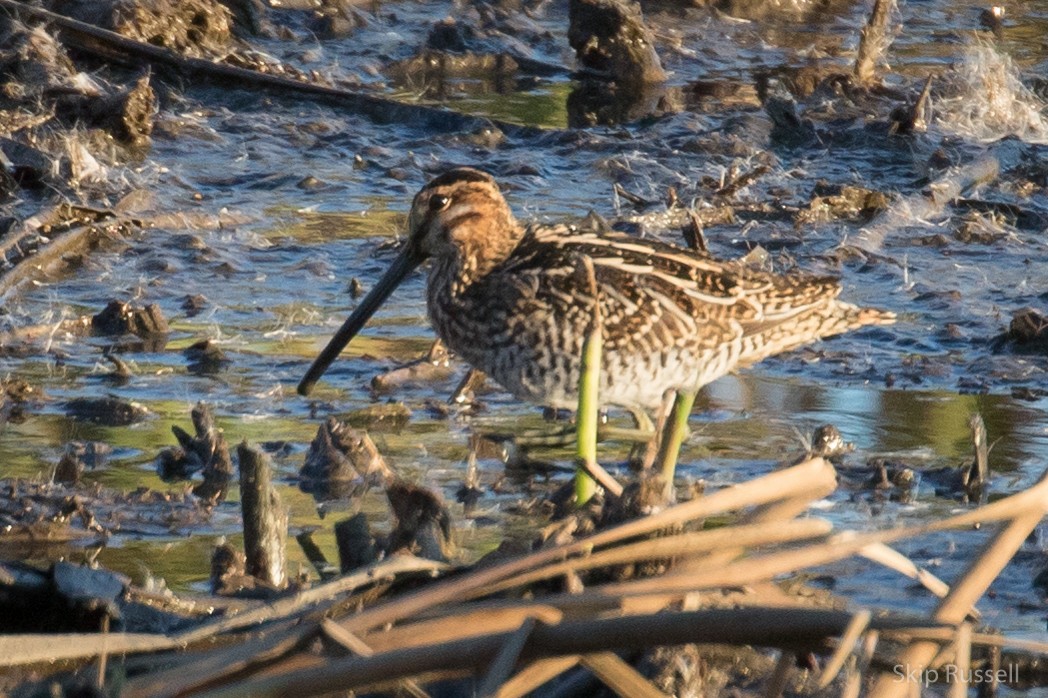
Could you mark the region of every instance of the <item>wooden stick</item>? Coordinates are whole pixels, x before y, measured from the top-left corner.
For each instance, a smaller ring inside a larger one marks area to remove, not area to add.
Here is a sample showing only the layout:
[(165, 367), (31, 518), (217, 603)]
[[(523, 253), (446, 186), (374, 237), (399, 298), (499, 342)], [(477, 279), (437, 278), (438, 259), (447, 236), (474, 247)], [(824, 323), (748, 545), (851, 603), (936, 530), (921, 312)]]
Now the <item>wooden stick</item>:
[(264, 453), (248, 445), (245, 440), (237, 448), (240, 476), (240, 495), (243, 518), (244, 542), (247, 572), (279, 589), (286, 585), (285, 558), (288, 514), (271, 483), (271, 465)]

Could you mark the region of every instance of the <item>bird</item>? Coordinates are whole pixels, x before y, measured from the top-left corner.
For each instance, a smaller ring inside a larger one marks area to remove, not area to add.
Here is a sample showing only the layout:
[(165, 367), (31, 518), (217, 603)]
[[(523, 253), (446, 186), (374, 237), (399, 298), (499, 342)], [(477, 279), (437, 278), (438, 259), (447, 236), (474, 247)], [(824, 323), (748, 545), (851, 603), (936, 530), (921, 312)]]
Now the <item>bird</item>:
[[(582, 346), (590, 327), (594, 306), (599, 303), (603, 322), (601, 403), (650, 410), (660, 405), (667, 389), (695, 390), (732, 371), (821, 338), (866, 326), (894, 323), (895, 313), (856, 306), (838, 299), (841, 288), (837, 278), (799, 273), (779, 274), (756, 270), (737, 260), (726, 261), (672, 244), (615, 233), (595, 234), (570, 225), (519, 224), (492, 176), (475, 168), (459, 167), (430, 180), (414, 197), (408, 220), (408, 237), (401, 253), (313, 363), (297, 390), (307, 396), (319, 378), (405, 277), (427, 259), (432, 260), (426, 295), (428, 313), (437, 334), (450, 349), (520, 399), (556, 408), (571, 408), (576, 404)], [(597, 289), (589, 287), (581, 259), (591, 260)]]
[(782, 274), (754, 269), (739, 260), (724, 260), (665, 242), (613, 232), (599, 234), (565, 224), (519, 223), (492, 175), (477, 169), (457, 166), (430, 180), (414, 197), (408, 218), (406, 243), (389, 268), (319, 354), (297, 388), (307, 396), (321, 376), (405, 277), (427, 260), (431, 262), (426, 292), (427, 311), (435, 331), (449, 349), (520, 399), (548, 407), (571, 410), (577, 403), (583, 346), (599, 308), (603, 349), (598, 394), (600, 404), (634, 411), (658, 411), (672, 392), (691, 396), (703, 386), (735, 370), (820, 339), (866, 326), (893, 323), (896, 315), (888, 311), (860, 307), (838, 299), (842, 287), (837, 278), (796, 272)]

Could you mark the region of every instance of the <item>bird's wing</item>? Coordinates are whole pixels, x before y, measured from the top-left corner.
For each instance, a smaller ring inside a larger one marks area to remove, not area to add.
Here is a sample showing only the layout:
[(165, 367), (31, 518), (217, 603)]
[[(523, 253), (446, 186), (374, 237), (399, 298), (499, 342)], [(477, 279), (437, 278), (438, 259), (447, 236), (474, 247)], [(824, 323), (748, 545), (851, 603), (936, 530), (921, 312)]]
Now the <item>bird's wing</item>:
[[(642, 240), (619, 234), (600, 236), (588, 233), (565, 233), (563, 227), (536, 229), (521, 245), (529, 254), (515, 255), (518, 261), (549, 279), (578, 275), (582, 257), (590, 258), (601, 294), (606, 296), (606, 323), (621, 323), (624, 334), (663, 330), (676, 338), (699, 337), (712, 342), (728, 341), (731, 337), (762, 334), (827, 303), (839, 294), (840, 286), (835, 278), (795, 274), (778, 275), (754, 270), (737, 262), (725, 261), (654, 240)], [(565, 294), (564, 301), (582, 302), (592, 294), (577, 281), (562, 281), (555, 292)]]

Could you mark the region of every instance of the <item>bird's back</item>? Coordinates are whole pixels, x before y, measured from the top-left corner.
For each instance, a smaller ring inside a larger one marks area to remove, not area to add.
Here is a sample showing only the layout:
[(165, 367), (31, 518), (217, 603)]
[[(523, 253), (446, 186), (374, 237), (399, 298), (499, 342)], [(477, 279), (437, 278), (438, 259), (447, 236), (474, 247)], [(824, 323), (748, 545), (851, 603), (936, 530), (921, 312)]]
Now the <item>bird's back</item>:
[[(454, 293), (437, 266), (430, 281), (430, 311), (435, 327), (452, 349), (483, 370), (516, 396), (553, 406), (572, 407), (576, 400), (582, 344), (593, 323), (595, 302), (600, 303), (604, 344), (601, 402), (632, 407), (655, 407), (669, 388), (695, 389), (738, 367), (819, 339), (865, 325), (892, 322), (892, 314), (863, 309), (836, 300), (841, 288), (835, 278), (793, 274), (781, 275), (755, 270), (735, 261), (724, 261), (664, 243), (614, 234), (603, 236), (578, 232), (564, 226), (532, 226), (506, 260), (488, 274)], [(592, 262), (593, 280), (585, 270), (584, 257)]]

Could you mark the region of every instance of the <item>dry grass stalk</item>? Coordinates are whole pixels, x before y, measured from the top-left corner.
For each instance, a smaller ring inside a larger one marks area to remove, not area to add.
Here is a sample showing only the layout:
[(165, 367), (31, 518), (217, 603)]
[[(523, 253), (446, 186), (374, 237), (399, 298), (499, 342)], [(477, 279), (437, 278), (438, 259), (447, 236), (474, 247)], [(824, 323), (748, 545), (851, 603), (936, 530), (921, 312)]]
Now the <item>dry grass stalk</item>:
[(667, 698), (666, 694), (659, 690), (635, 669), (613, 652), (605, 651), (581, 656), (581, 664), (591, 671), (594, 675), (619, 696), (631, 698)]
[(502, 685), (496, 695), (497, 698), (522, 698), (562, 673), (576, 667), (581, 659), (580, 655), (567, 655), (537, 660), (527, 665)]
[(510, 632), (530, 619), (551, 625), (561, 622), (566, 615), (563, 611), (551, 605), (540, 603), (527, 603), (516, 601), (469, 604), (440, 611), (434, 617), (413, 623), (399, 625), (387, 630), (378, 630), (365, 636), (361, 639), (376, 652), (447, 642), (480, 635)]
[(652, 516), (630, 521), (569, 544), (547, 549), (474, 572), (468, 576), (437, 583), (401, 598), (382, 604), (343, 621), (344, 627), (353, 632), (361, 632), (414, 615), (438, 604), (474, 598), (479, 590), (544, 564), (565, 559), (570, 556), (589, 552), (596, 548), (652, 533), (672, 526), (749, 506), (754, 506), (795, 496), (812, 488), (812, 483), (835, 482), (835, 471), (830, 463), (820, 458), (814, 458), (798, 465), (710, 495), (668, 508)]
[[(0, 667), (81, 659), (97, 655), (97, 634), (34, 634), (0, 635)], [(157, 634), (116, 632), (107, 634), (106, 647), (110, 654), (120, 654), (168, 650), (177, 646), (167, 637)]]
[(785, 543), (825, 536), (832, 530), (832, 525), (823, 519), (805, 519), (786, 522), (725, 527), (658, 538), (620, 546), (582, 557), (549, 564), (483, 588), (477, 596), (485, 596), (538, 581), (555, 578), (566, 573), (667, 558), (686, 559), (715, 551), (724, 546), (755, 547)]
[[(1048, 479), (1043, 478), (1034, 487), (980, 508), (942, 520), (916, 526), (862, 534), (847, 532), (831, 537), (825, 542), (787, 551), (755, 556), (727, 565), (700, 566), (696, 561), (686, 572), (672, 571), (663, 577), (606, 585), (600, 590), (605, 594), (657, 594), (674, 595), (711, 587), (747, 585), (782, 574), (843, 559), (855, 554), (872, 544), (886, 543), (939, 531), (995, 521), (1021, 522), (1017, 531), (1025, 527), (1028, 533), (1043, 514), (1048, 497)], [(961, 581), (965, 584), (962, 595), (956, 595), (956, 588), (942, 603), (955, 615), (957, 605), (966, 600), (970, 601), (959, 618), (943, 616), (935, 619), (954, 623), (962, 621), (981, 594), (1022, 542), (1022, 536), (1014, 546), (990, 546), (986, 554), (997, 552), (982, 563), (984, 571), (974, 577), (970, 574)], [(988, 580), (985, 575), (992, 571)]]
[(825, 689), (833, 681), (844, 666), (846, 661), (850, 657), (856, 644), (862, 637), (869, 625), (872, 613), (867, 609), (860, 609), (853, 616), (840, 640), (834, 653), (824, 666), (817, 685), (819, 690)]
[[(656, 645), (695, 643), (749, 644), (788, 649), (807, 649), (823, 646), (829, 638), (839, 636), (847, 629), (852, 616), (847, 613), (820, 609), (789, 609), (764, 607), (684, 612), (663, 612), (640, 616), (565, 621), (554, 626), (536, 625), (521, 656), (522, 661), (566, 654), (587, 654), (618, 649), (641, 649)], [(334, 691), (358, 690), (375, 684), (434, 671), (476, 673), (490, 664), (512, 635), (512, 631), (422, 647), (393, 650), (369, 658), (355, 657), (331, 660), (325, 665), (288, 671), (258, 679), (252, 679), (206, 694), (211, 698), (274, 697), (288, 695), (311, 695)], [(910, 620), (884, 617), (870, 621), (873, 627), (897, 629), (910, 627)]]
[(957, 628), (955, 641), (956, 649), (955, 662), (957, 670), (957, 676), (961, 679), (953, 684), (950, 689), (950, 698), (967, 698), (968, 692), (968, 682), (967, 678), (971, 665), (971, 642), (972, 628), (969, 623), (961, 623)]
[(399, 575), (415, 573), (433, 573), (447, 569), (446, 563), (410, 556), (398, 555), (354, 573), (346, 575), (250, 611), (216, 620), (172, 636), (171, 641), (176, 646), (186, 646), (220, 633), (238, 630), (295, 614), (315, 605), (330, 605), (349, 593), (382, 580), (395, 578)]
[(173, 698), (202, 690), (256, 670), (267, 668), (279, 660), (294, 653), (316, 637), (317, 626), (313, 625), (304, 630), (295, 621), (285, 622), (259, 638), (228, 647), (212, 648), (185, 657), (183, 661), (163, 670), (151, 672), (141, 677), (125, 682), (120, 698)]
[[(358, 637), (348, 632), (336, 623), (325, 617), (320, 624), (321, 632), (329, 639), (349, 652), (359, 656), (368, 657), (374, 655), (374, 650)], [(396, 683), (398, 688), (402, 692), (414, 698), (428, 698), (429, 694), (415, 681), (410, 679), (404, 679)]]
[[(973, 560), (964, 576), (953, 587), (950, 593), (941, 601), (932, 618), (937, 621), (958, 624), (964, 620), (972, 606), (998, 575), (1048, 510), (1048, 497), (1041, 496), (1040, 501), (1031, 502), (1026, 506), (1015, 509), (1010, 521), (1002, 525), (995, 536), (985, 544), (980, 555)], [(898, 657), (896, 664), (906, 666), (908, 671), (918, 674), (926, 668), (939, 650), (939, 643), (928, 641), (918, 641), (910, 644)], [(904, 696), (910, 684), (901, 682), (895, 674), (881, 673), (871, 691), (871, 698), (892, 698)], [(1048, 472), (1034, 487), (1021, 494), (1002, 500), (1017, 499), (1033, 492), (1043, 493), (1048, 487)]]
[[(742, 517), (740, 524), (758, 524), (762, 523), (773, 524), (790, 520), (807, 510), (812, 502), (829, 495), (836, 489), (836, 482), (825, 479), (811, 482), (809, 489), (796, 495), (769, 502), (758, 506)], [(686, 574), (692, 569), (697, 567), (726, 565), (742, 556), (745, 552), (746, 542), (736, 540), (736, 545), (724, 546), (714, 554), (703, 558), (682, 561), (677, 571), (682, 574)]]
[(490, 664), (477, 692), (478, 698), (490, 698), (496, 695), (499, 687), (512, 675), (513, 671), (528, 640), (536, 625), (535, 619), (530, 617), (525, 619), (517, 629), (511, 633)]
[[(859, 554), (871, 561), (893, 570), (916, 581), (937, 597), (941, 598), (947, 595), (950, 586), (925, 569), (919, 567), (908, 558), (897, 551), (882, 543), (874, 543), (859, 551)], [(976, 609), (972, 609), (973, 615), (978, 613)]]
[[(1005, 649), (1039, 655), (1048, 655), (1048, 642), (1006, 637), (997, 634), (972, 632), (970, 641), (973, 646)], [(942, 629), (923, 628), (903, 633), (885, 632), (884, 636), (903, 642), (911, 642), (917, 640), (929, 640), (944, 644), (953, 640), (955, 637), (953, 628)]]

